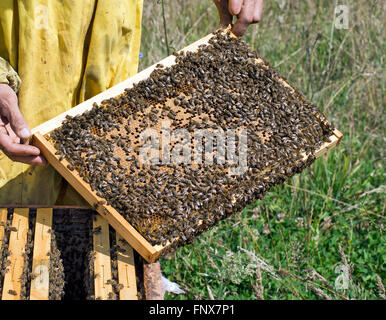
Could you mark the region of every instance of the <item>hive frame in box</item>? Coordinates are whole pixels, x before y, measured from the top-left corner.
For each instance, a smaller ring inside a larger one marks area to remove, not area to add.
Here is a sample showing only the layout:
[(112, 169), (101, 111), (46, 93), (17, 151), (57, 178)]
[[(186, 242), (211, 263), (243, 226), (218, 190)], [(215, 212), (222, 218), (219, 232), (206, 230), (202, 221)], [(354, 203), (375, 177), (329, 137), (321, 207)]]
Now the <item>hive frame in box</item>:
[[(30, 294), (30, 300), (49, 300), (49, 279), (50, 257), (48, 254), (51, 249), (51, 231), (52, 226), (54, 209), (79, 209), (79, 207), (46, 207), (26, 206), (22, 207), (8, 206), (14, 209), (12, 221), (12, 226), (16, 229), (10, 232), (10, 236), (8, 246), (10, 264), (3, 280), (2, 300), (20, 300), (21, 296), (21, 286), (20, 277), (22, 274), (25, 261), (23, 255), (27, 241), (27, 234), (29, 227), (29, 213), (30, 209), (36, 209), (35, 230), (32, 263), (32, 273), (36, 275), (31, 281)], [(113, 292), (112, 285), (107, 281), (112, 279), (109, 234), (109, 227), (107, 221), (98, 215), (93, 222), (93, 229), (100, 228), (100, 232), (93, 234), (93, 249), (95, 253), (94, 268), (94, 296), (103, 300), (109, 300), (109, 294)], [(137, 292), (136, 275), (133, 250), (126, 241), (121, 241), (121, 236), (116, 232), (116, 241), (121, 249), (117, 254), (118, 280), (123, 286), (119, 293), (119, 300), (138, 300)], [(8, 210), (6, 205), (0, 208), (0, 223), (6, 223)], [(4, 233), (5, 227), (0, 224), (0, 249)]]
[[(161, 64), (166, 67), (172, 66), (175, 62), (176, 57), (173, 55), (162, 60), (132, 77), (118, 84), (73, 108), (42, 124), (32, 130), (33, 134), (32, 143), (39, 148), (48, 161), (85, 199), (92, 207), (99, 203), (96, 209), (108, 222), (143, 258), (149, 262), (153, 262), (158, 259), (161, 253), (170, 243), (166, 244), (166, 246), (158, 245), (153, 246), (122, 217), (113, 207), (106, 204), (100, 205), (103, 199), (96, 195), (96, 192), (91, 190), (90, 185), (84, 182), (76, 171), (71, 171), (66, 167), (70, 163), (65, 159), (59, 161), (59, 156), (55, 154), (56, 150), (52, 144), (44, 137), (60, 126), (67, 116), (76, 116), (92, 109), (94, 103), (100, 104), (103, 100), (118, 96), (123, 93), (126, 88), (131, 88), (135, 84), (142, 80), (147, 79), (155, 68), (157, 64)], [(338, 144), (343, 136), (339, 130), (335, 130), (329, 142), (324, 143), (315, 153), (316, 157), (320, 157)], [(185, 52), (193, 51), (197, 51), (200, 45), (205, 45), (214, 34), (210, 34), (205, 37), (197, 41), (181, 50)], [(284, 85), (292, 88), (288, 83), (282, 80)], [(263, 63), (262, 59), (257, 59), (256, 63)]]

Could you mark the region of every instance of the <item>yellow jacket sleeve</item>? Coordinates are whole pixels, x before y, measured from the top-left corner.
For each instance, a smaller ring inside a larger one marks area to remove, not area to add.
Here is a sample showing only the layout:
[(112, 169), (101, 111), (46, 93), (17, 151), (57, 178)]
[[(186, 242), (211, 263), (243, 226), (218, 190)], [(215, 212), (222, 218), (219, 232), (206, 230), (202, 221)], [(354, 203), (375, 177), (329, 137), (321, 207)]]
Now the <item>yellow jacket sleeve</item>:
[(18, 74), (6, 60), (0, 57), (0, 83), (5, 83), (7, 84), (17, 93), (19, 89), (21, 82), (21, 80)]

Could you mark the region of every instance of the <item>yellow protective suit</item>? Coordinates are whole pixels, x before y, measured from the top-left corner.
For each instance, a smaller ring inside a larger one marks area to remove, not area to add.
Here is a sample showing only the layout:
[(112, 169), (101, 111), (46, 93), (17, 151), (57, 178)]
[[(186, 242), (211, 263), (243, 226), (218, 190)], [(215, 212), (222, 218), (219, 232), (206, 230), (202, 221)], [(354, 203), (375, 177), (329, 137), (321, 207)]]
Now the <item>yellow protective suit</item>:
[[(19, 106), (28, 124), (32, 128), (46, 121), (135, 74), (138, 65), (141, 27), (142, 0), (0, 0), (0, 83), (8, 83), (18, 92)], [(0, 151), (0, 204), (23, 204), (50, 205), (59, 204), (76, 205), (85, 204), (84, 200), (59, 176), (51, 166), (41, 167), (33, 167), (11, 161)]]

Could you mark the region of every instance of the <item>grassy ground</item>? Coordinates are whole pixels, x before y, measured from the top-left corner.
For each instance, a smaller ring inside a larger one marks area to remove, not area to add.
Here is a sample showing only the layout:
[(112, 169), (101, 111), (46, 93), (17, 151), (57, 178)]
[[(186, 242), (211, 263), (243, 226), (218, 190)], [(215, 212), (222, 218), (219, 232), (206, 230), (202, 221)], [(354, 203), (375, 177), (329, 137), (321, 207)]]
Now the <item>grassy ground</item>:
[[(384, 156), (385, 142), (384, 110), (385, 95), (383, 66), (385, 47), (383, 40), (383, 1), (351, 1), (339, 0), (339, 4), (347, 4), (349, 11), (349, 29), (334, 28), (334, 16), (335, 1), (302, 1), (278, 0), (265, 2), (263, 19), (258, 26), (251, 28), (244, 38), (266, 60), (317, 105), (344, 135), (341, 145), (325, 157), (318, 160), (300, 175), (271, 190), (264, 199), (257, 201), (196, 239), (193, 244), (179, 249), (173, 258), (161, 260), (164, 275), (187, 291), (184, 295), (167, 294), (168, 299), (372, 299), (386, 298), (384, 290), (386, 252), (385, 247), (385, 160)], [(218, 21), (216, 9), (210, 1), (165, 0), (165, 13), (170, 50), (179, 49), (216, 29)], [(150, 0), (144, 3), (141, 69), (167, 56), (160, 1)], [(348, 288), (339, 287), (345, 274), (344, 269), (349, 271)]]

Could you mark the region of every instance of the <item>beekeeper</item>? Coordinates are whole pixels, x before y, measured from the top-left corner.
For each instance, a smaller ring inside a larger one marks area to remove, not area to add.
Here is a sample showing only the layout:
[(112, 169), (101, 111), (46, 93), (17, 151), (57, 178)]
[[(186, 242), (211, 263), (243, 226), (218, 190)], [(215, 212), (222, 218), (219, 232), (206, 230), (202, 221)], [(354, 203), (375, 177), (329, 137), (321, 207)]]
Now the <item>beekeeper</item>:
[[(20, 0), (0, 0), (0, 150), (0, 205), (10, 204), (35, 205), (87, 205), (84, 201), (51, 166), (47, 165), (38, 148), (22, 143), (28, 140), (31, 134), (30, 129), (50, 119), (135, 74), (138, 66), (141, 29), (141, 19), (143, 0)], [(237, 35), (243, 35), (249, 24), (260, 21), (263, 0), (214, 0), (219, 11), (221, 23), (226, 25), (232, 22), (233, 15), (237, 17), (233, 30)]]

